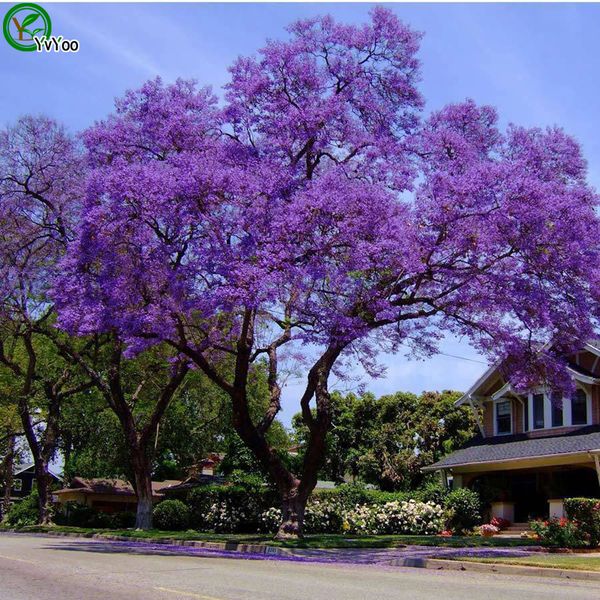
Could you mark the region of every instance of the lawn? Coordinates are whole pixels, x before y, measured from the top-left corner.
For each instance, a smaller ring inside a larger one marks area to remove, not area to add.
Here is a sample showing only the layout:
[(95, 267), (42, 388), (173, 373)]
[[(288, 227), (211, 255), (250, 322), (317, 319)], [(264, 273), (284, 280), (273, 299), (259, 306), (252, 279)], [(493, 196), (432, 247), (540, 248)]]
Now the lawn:
[(474, 562), (482, 562), (500, 564), (505, 564), (563, 569), (576, 570), (600, 571), (600, 555), (595, 556), (583, 553), (581, 554), (566, 554), (540, 553), (533, 556), (523, 557), (473, 558), (462, 557), (459, 559)]
[(305, 536), (302, 540), (276, 541), (269, 534), (221, 534), (192, 531), (160, 531), (156, 530), (140, 531), (131, 529), (113, 530), (58, 526), (43, 527), (39, 526), (23, 527), (22, 532), (45, 532), (49, 531), (75, 533), (85, 536), (97, 534), (126, 536), (132, 539), (148, 540), (155, 539), (160, 540), (169, 539), (232, 543), (261, 544), (283, 547), (310, 548), (392, 548), (404, 545), (412, 545), (454, 547), (506, 547), (538, 545), (534, 540), (521, 539), (484, 538), (480, 536), (454, 536), (450, 537), (409, 535), (378, 535), (358, 536), (334, 534), (313, 534)]

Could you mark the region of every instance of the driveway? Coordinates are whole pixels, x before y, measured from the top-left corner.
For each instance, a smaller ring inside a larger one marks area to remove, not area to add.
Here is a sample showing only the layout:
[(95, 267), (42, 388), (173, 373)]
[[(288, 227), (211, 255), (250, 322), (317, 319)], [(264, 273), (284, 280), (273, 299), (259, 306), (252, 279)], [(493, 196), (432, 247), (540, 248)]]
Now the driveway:
[(285, 559), (241, 560), (206, 551), (181, 553), (167, 547), (65, 538), (0, 535), (0, 600), (37, 600), (50, 597), (65, 600), (183, 600), (191, 598), (206, 600), (438, 600), (513, 600), (523, 598), (530, 600), (590, 600), (598, 597), (598, 585), (586, 582), (479, 574), (470, 572), (436, 571), (387, 566), (379, 552), (361, 554), (365, 560), (358, 563), (347, 560), (345, 552), (316, 557), (298, 556)]

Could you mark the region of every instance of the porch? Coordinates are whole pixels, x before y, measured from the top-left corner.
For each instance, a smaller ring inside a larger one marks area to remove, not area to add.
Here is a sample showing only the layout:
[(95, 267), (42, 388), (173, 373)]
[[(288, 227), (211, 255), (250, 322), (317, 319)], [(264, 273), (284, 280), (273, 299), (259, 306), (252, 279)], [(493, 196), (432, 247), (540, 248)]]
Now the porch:
[(513, 523), (527, 523), (533, 519), (546, 519), (552, 516), (562, 517), (562, 499), (572, 497), (600, 497), (600, 486), (595, 464), (592, 462), (588, 464), (563, 465), (518, 469), (510, 469), (481, 473), (455, 473), (454, 478), (454, 487), (466, 486), (478, 492), (484, 505), (484, 517), (488, 520), (495, 516), (507, 519)]

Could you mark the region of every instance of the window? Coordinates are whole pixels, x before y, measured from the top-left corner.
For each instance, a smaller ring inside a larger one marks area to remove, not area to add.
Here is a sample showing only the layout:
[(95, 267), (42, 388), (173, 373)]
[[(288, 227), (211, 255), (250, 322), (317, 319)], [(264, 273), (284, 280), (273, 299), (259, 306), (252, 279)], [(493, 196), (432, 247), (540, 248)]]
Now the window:
[(551, 423), (552, 427), (560, 427), (564, 425), (563, 416), (563, 402), (562, 398), (555, 395), (551, 396)]
[(13, 481), (13, 490), (18, 492), (22, 491), (22, 483), (23, 483), (22, 479), (21, 479), (18, 478)]
[(529, 397), (526, 397), (524, 401), (524, 406), (523, 410), (524, 414), (524, 426), (523, 431), (528, 431), (529, 429)]
[(533, 394), (533, 429), (540, 429), (544, 428), (544, 394)]
[(588, 423), (587, 398), (585, 392), (578, 388), (571, 398), (571, 409), (572, 425), (584, 425)]
[(512, 433), (512, 414), (510, 401), (496, 402), (496, 433), (499, 435)]

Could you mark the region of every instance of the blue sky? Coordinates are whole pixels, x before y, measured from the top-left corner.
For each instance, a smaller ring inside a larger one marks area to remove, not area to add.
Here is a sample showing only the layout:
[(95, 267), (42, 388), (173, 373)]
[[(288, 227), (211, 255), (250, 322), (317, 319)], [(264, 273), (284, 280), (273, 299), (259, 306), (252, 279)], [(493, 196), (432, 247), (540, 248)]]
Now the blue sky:
[[(26, 113), (46, 113), (60, 120), (75, 132), (109, 113), (114, 97), (158, 74), (168, 81), (177, 77), (194, 78), (203, 84), (212, 84), (217, 91), (227, 80), (227, 67), (238, 55), (255, 53), (265, 39), (285, 36), (284, 26), (294, 19), (327, 12), (346, 22), (360, 22), (366, 18), (370, 4), (43, 4), (53, 18), (53, 33), (80, 40), (81, 50), (76, 54), (53, 54), (21, 53), (0, 40), (0, 123), (5, 124)], [(600, 115), (598, 109), (600, 61), (600, 4), (395, 4), (390, 6), (403, 20), (425, 33), (421, 52), (423, 80), (421, 88), (427, 101), (427, 111), (467, 98), (497, 106), (503, 124), (514, 122), (528, 126), (561, 125), (581, 142), (589, 162), (591, 183), (600, 188)], [(484, 371), (485, 365), (442, 355), (425, 362), (408, 361), (402, 356), (382, 358), (388, 368), (387, 377), (366, 383), (378, 395), (402, 389), (413, 391), (447, 388), (464, 390)], [(442, 349), (446, 353), (482, 361), (462, 340), (447, 340)], [(283, 416), (286, 423), (296, 409), (293, 382), (286, 391)], [(2, 17), (11, 4), (3, 3), (0, 9)]]

